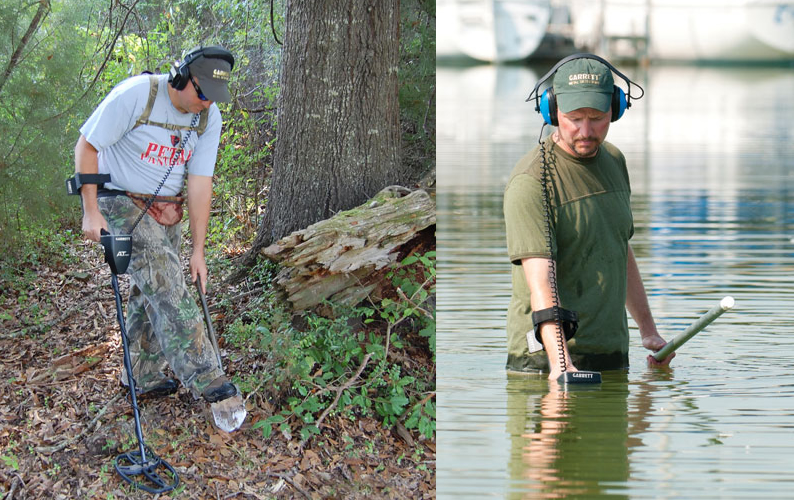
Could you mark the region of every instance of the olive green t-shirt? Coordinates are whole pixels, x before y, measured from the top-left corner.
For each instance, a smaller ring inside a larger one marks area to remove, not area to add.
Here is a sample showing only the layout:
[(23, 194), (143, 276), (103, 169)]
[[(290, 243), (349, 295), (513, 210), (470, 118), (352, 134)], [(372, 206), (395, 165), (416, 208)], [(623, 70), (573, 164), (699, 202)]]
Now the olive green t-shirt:
[[(581, 369), (606, 369), (625, 368), (628, 363), (628, 329), (625, 305), (626, 293), (628, 241), (634, 233), (633, 220), (630, 205), (630, 185), (624, 156), (614, 145), (604, 142), (594, 158), (576, 158), (554, 144), (550, 136), (543, 142), (549, 167), (550, 225), (552, 240), (551, 257), (557, 262), (557, 277), (560, 306), (579, 313), (579, 329), (568, 345), (575, 365)], [(527, 333), (533, 330), (530, 302), (530, 292), (521, 264), (521, 259), (533, 257), (549, 257), (541, 184), (541, 147), (537, 146), (518, 162), (512, 173), (505, 190), (504, 207), (509, 258), (512, 263), (512, 296), (507, 316), (508, 352), (507, 369), (517, 371), (548, 370), (547, 354), (543, 350), (530, 354), (528, 348)]]

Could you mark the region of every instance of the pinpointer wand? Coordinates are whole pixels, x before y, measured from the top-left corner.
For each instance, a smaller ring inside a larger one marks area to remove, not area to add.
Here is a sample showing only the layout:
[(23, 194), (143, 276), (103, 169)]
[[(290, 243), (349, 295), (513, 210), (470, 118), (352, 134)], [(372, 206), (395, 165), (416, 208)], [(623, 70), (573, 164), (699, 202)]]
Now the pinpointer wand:
[(683, 332), (670, 341), (658, 351), (652, 354), (653, 358), (659, 361), (663, 360), (711, 323), (722, 314), (733, 307), (735, 303), (734, 298), (730, 296), (726, 296), (719, 303), (693, 323)]

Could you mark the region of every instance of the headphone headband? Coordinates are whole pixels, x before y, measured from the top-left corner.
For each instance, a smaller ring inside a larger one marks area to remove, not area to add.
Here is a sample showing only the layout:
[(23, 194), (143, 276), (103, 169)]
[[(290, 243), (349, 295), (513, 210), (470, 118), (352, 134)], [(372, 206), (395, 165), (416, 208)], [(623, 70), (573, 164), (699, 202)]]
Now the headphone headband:
[(575, 59), (592, 59), (602, 63), (627, 83), (628, 91), (626, 95), (627, 99), (627, 108), (631, 106), (631, 85), (637, 86), (642, 93), (634, 99), (641, 99), (644, 95), (644, 89), (639, 85), (631, 80), (606, 60), (597, 55), (586, 53), (575, 53), (564, 58), (557, 63), (537, 82), (529, 96), (525, 102), (535, 99), (535, 110), (539, 112), (540, 108), (539, 100), (540, 98), (539, 90), (541, 85), (550, 77), (563, 65)]
[(197, 46), (192, 49), (186, 54), (184, 56), (181, 65), (187, 67), (199, 57), (202, 56), (206, 58), (222, 59), (226, 61), (231, 65), (231, 69), (233, 69), (235, 62), (233, 55), (228, 51), (219, 46)]

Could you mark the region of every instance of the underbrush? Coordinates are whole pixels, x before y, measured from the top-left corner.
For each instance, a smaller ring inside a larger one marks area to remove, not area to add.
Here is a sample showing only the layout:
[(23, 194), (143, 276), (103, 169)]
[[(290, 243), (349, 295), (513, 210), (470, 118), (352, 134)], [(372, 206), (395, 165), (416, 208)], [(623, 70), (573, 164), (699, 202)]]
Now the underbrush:
[[(268, 292), (246, 307), (246, 314), (226, 326), (224, 337), (242, 356), (253, 358), (248, 364), (253, 370), (235, 379), (244, 393), (260, 392), (273, 408), (270, 416), (253, 424), (267, 439), (275, 430), (289, 436), (297, 433), (304, 442), (321, 433), (328, 416), (337, 415), (353, 419), (364, 417), (377, 418), (386, 429), (417, 430), (423, 438), (434, 439), (436, 422), (435, 380), (435, 251), (419, 256), (410, 256), (395, 266), (389, 275), (394, 297), (350, 307), (327, 304), (331, 313), (324, 316), (308, 311), (292, 318), (276, 297)], [(271, 263), (258, 264), (254, 273), (265, 286), (274, 277), (276, 270)]]

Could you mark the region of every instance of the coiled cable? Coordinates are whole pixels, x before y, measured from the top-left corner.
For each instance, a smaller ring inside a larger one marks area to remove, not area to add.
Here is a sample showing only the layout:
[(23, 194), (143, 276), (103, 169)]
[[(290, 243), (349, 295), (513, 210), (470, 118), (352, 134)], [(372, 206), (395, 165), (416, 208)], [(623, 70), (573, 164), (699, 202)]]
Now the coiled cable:
[(553, 157), (547, 158), (547, 152), (545, 146), (545, 141), (542, 140), (543, 134), (546, 124), (544, 123), (542, 127), (538, 141), (540, 145), (541, 163), (540, 178), (544, 217), (546, 241), (549, 255), (549, 280), (551, 289), (552, 303), (556, 333), (556, 339), (558, 346), (558, 353), (561, 369), (563, 373), (567, 372), (567, 363), (565, 355), (565, 337), (562, 330), (559, 310), (560, 304), (557, 279), (557, 275), (553, 253), (553, 243), (551, 227), (551, 209), (550, 194), (548, 184), (552, 182), (550, 172), (550, 166), (553, 162)]

